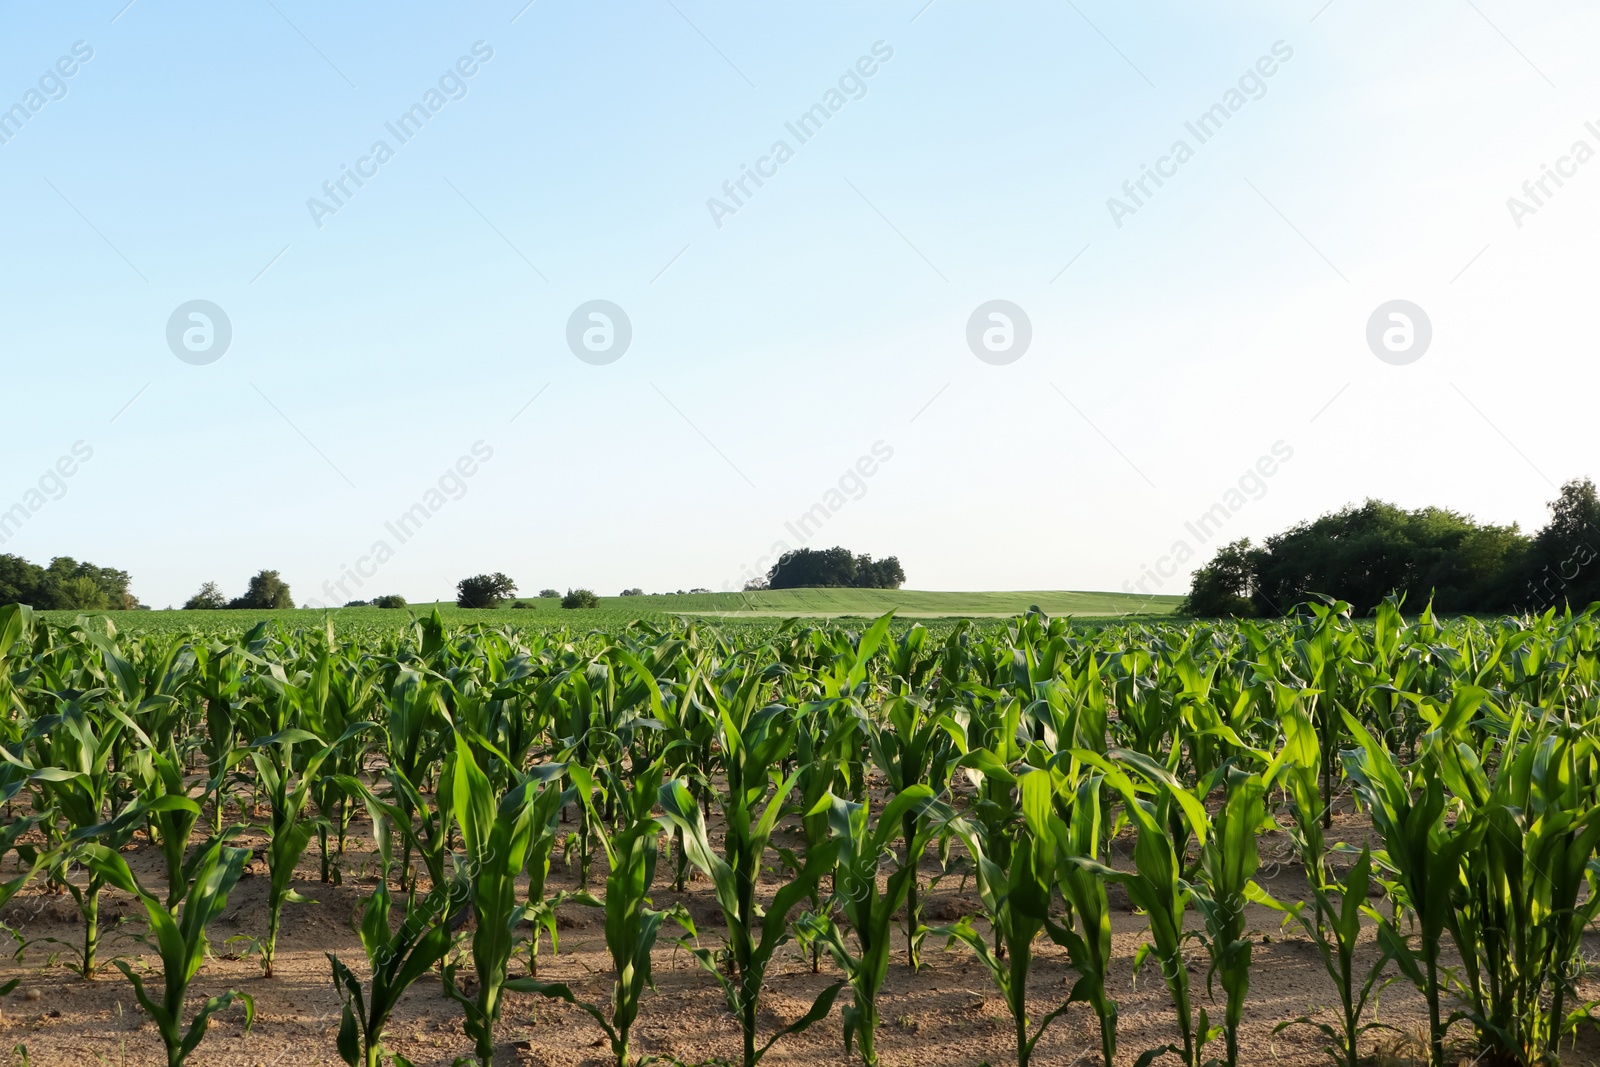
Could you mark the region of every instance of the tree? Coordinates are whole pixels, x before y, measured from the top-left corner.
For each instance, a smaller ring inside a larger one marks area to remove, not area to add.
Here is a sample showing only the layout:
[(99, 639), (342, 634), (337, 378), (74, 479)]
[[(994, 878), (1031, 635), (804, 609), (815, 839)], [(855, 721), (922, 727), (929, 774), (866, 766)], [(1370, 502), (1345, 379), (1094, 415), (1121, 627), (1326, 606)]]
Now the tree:
[(204, 583), (199, 591), (184, 604), (184, 610), (219, 610), (227, 607), (227, 601), (216, 582), (210, 581)]
[(1503, 590), (1506, 568), (1519, 560), (1529, 541), (1516, 528), (1477, 523), (1472, 517), (1433, 506), (1410, 511), (1371, 498), (1359, 506), (1349, 506), (1268, 538), (1255, 568), (1254, 604), (1260, 614), (1280, 613), (1320, 592), (1350, 602), (1358, 614), (1370, 613), (1389, 594), (1399, 592), (1418, 604), (1432, 599), (1437, 610), (1453, 612), (1508, 608)]
[(294, 605), (289, 586), (281, 580), (279, 572), (275, 570), (262, 570), (250, 579), (248, 588), (245, 594), (228, 602), (227, 607), (233, 609), (276, 610), (292, 609)]
[(126, 572), (79, 562), (70, 557), (55, 557), (48, 567), (41, 567), (15, 555), (0, 555), (0, 604), (23, 603), (40, 610), (75, 610), (132, 609), (140, 605), (128, 590), (131, 578)]
[(836, 546), (828, 549), (803, 548), (784, 553), (767, 573), (765, 584), (747, 583), (746, 588), (788, 589), (793, 588), (898, 588), (905, 582), (905, 574), (896, 556), (874, 561), (869, 554), (853, 555), (848, 549)]
[(55, 557), (45, 571), (41, 598), (61, 610), (133, 609), (138, 603), (127, 590), (131, 577), (125, 572), (79, 562), (69, 557)]
[(1249, 538), (1221, 546), (1211, 563), (1199, 569), (1193, 576), (1191, 590), (1178, 609), (1181, 614), (1211, 617), (1245, 617), (1257, 614), (1253, 601), (1255, 557), (1260, 550), (1252, 551)]
[(538, 598), (552, 598), (559, 599), (562, 595), (558, 590), (551, 588), (546, 588), (539, 591)]
[(1258, 549), (1245, 540), (1222, 546), (1211, 562), (1194, 573), (1189, 594), (1180, 609), (1188, 614), (1212, 616), (1279, 615), (1321, 593), (1350, 603), (1357, 614), (1368, 614), (1390, 594), (1402, 594), (1416, 606), (1430, 601), (1441, 612), (1496, 611), (1513, 607), (1513, 577), (1523, 570), (1531, 541), (1516, 527), (1476, 522), (1472, 517), (1434, 506), (1408, 510), (1371, 498), (1269, 536)]
[(644, 595), (644, 591), (640, 588), (635, 587), (623, 590), (620, 595), (626, 597), (640, 596)]
[(590, 590), (581, 588), (576, 590), (569, 589), (567, 593), (561, 600), (561, 607), (567, 609), (589, 609), (598, 607), (598, 597)]
[(43, 580), (44, 569), (18, 556), (0, 553), (0, 605), (18, 603), (28, 604), (35, 607), (42, 607), (37, 602), (37, 594)]
[(405, 597), (398, 595), (383, 595), (372, 598), (371, 605), (376, 608), (387, 609), (404, 609), (409, 605)]
[(906, 577), (901, 565), (896, 557), (890, 557), (874, 562), (869, 555), (858, 556), (858, 587), (863, 588), (888, 589), (897, 589), (904, 584)]
[(105, 592), (96, 581), (87, 577), (75, 576), (60, 580), (56, 585), (58, 600), (63, 608), (75, 610), (103, 610), (112, 606)]
[(458, 583), (457, 605), (464, 608), (494, 608), (517, 591), (515, 582), (502, 573), (497, 572), (491, 575), (482, 574), (464, 579)]
[(1515, 584), (1513, 599), (1519, 609), (1541, 611), (1551, 606), (1569, 605), (1577, 611), (1600, 599), (1600, 497), (1592, 480), (1585, 478), (1572, 480), (1563, 485), (1557, 499), (1550, 502), (1551, 518), (1548, 524), (1535, 535)]

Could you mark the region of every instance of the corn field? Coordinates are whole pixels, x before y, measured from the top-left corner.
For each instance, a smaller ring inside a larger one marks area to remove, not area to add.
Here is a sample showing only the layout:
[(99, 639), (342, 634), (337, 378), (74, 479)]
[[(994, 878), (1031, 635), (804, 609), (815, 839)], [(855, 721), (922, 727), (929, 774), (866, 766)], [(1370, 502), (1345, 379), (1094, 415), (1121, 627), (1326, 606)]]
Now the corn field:
[[(1312, 1034), (1337, 1065), (1356, 1067), (1393, 1039), (1377, 1005), (1385, 988), (1412, 986), (1427, 1006), (1416, 1063), (1554, 1064), (1590, 1024), (1584, 939), (1600, 907), (1600, 625), (1591, 613), (1491, 620), (1406, 617), (1393, 599), (1365, 620), (1338, 602), (1312, 603), (1281, 623), (1074, 625), (1033, 612), (1002, 625), (871, 623), (727, 628), (643, 622), (597, 631), (448, 627), (434, 614), (392, 631), (348, 633), (264, 623), (243, 634), (119, 633), (104, 618), (50, 623), (20, 607), (0, 608), (1, 904), (23, 893), (60, 894), (81, 914), (81, 942), (47, 949), (79, 978), (127, 982), (172, 1066), (201, 1059), (208, 1026), (221, 1016), (260, 1026), (249, 991), (190, 995), (216, 947), (209, 932), (250, 864), (265, 866), (266, 906), (247, 918), (246, 948), (272, 983), (280, 934), (307, 913), (307, 882), (341, 883), (352, 874), (348, 843), (366, 834), (380, 865), (358, 917), (361, 955), (328, 953), (326, 977), (338, 994), (337, 1055), (352, 1067), (411, 1062), (384, 1043), (395, 1009), (428, 986), (457, 1006), (466, 1060), (491, 1064), (507, 997), (544, 998), (581, 1010), (618, 1067), (643, 1062), (634, 1027), (650, 1014), (653, 967), (674, 952), (698, 965), (739, 1032), (736, 1054), (695, 1059), (751, 1066), (802, 1030), (832, 1027), (849, 1056), (877, 1065), (880, 1032), (898, 1012), (885, 977), (929, 967), (930, 953), (965, 954), (1005, 1006), (1016, 1064), (1029, 1065), (1046, 1034), (1073, 1026), (1103, 1064), (1237, 1065), (1250, 998), (1253, 945), (1286, 931), (1315, 948), (1323, 1010), (1270, 1021), (1283, 1031)], [(1119, 1040), (1111, 914), (1124, 900), (1147, 929), (1133, 966), (1164, 991), (1170, 1040), (1146, 1049)], [(587, 907), (603, 917), (610, 997), (548, 979), (561, 913)], [(793, 1018), (762, 1010), (776, 965), (797, 956), (829, 983)], [(1263, 888), (1261, 835), (1284, 832), (1299, 899)], [(135, 906), (144, 967), (102, 928), (101, 907), (112, 896)], [(970, 886), (968, 913), (935, 916), (924, 906), (935, 883)], [(667, 889), (706, 898), (718, 921), (652, 904)], [(1029, 988), (1042, 954), (1066, 961), (1070, 985)], [(1370, 831), (1338, 841), (1335, 815), (1356, 813)], [(19, 960), (44, 950), (16, 933)]]

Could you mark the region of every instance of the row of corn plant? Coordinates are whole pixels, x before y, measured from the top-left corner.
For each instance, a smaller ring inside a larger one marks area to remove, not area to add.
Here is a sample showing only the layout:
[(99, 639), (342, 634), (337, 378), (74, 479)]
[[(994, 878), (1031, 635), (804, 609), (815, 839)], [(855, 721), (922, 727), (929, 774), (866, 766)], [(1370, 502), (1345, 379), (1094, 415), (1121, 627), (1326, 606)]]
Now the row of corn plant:
[[(23, 810), (0, 834), (0, 858), (16, 858), (0, 899), (34, 880), (75, 900), (85, 925), (73, 968), (89, 979), (108, 951), (98, 915), (107, 889), (158, 904), (182, 929), (186, 955), (168, 955), (162, 921), (146, 923), (172, 987), (245, 861), (235, 842), (254, 837), (267, 867), (267, 906), (251, 936), (270, 979), (291, 904), (309, 897), (300, 868), (314, 838), (321, 882), (341, 881), (344, 833), (356, 809), (367, 812), (382, 871), (360, 924), (366, 973), (331, 960), (345, 1010), (338, 1051), (351, 1064), (381, 1062), (384, 1024), (406, 991), (436, 968), (480, 1061), (490, 1062), (507, 993), (533, 993), (579, 1005), (601, 1026), (620, 1066), (630, 1063), (662, 923), (674, 919), (740, 1026), (742, 1064), (753, 1067), (777, 1041), (839, 1012), (845, 1048), (877, 1063), (881, 997), (891, 966), (925, 966), (923, 903), (937, 879), (958, 875), (975, 883), (974, 913), (935, 932), (979, 959), (1011, 1012), (1019, 1066), (1074, 1003), (1093, 1011), (1105, 1064), (1118, 1057), (1108, 882), (1122, 885), (1149, 930), (1132, 963), (1157, 963), (1179, 1037), (1138, 1057), (1172, 1056), (1201, 1067), (1214, 1040), (1235, 1067), (1250, 993), (1254, 928), (1276, 910), (1316, 944), (1338, 1002), (1333, 1014), (1286, 1021), (1318, 1028), (1338, 1062), (1353, 1067), (1377, 1025), (1369, 1004), (1388, 981), (1410, 980), (1426, 1006), (1428, 1060), (1441, 1066), (1458, 1043), (1504, 1063), (1549, 1063), (1589, 1014), (1578, 994), (1583, 935), (1600, 907), (1600, 632), (1589, 613), (1488, 621), (1405, 618), (1392, 600), (1368, 624), (1326, 600), (1281, 623), (1077, 628), (1035, 612), (995, 627), (784, 625), (744, 632), (642, 622), (608, 634), (451, 628), (436, 614), (381, 634), (263, 624), (239, 635), (123, 634), (101, 620), (46, 621), (21, 608), (0, 608), (0, 801)], [(593, 1004), (536, 973), (539, 944), (565, 905), (603, 907), (614, 976), (610, 1005)], [(839, 975), (798, 1019), (765, 1027), (759, 1005), (780, 949), (795, 939), (820, 970), (824, 951)], [(1258, 885), (1259, 837), (1284, 814), (1310, 899), (1285, 906)], [(727, 925), (721, 948), (702, 945), (684, 911), (650, 906), (660, 853), (675, 891), (703, 878)], [(1063, 1000), (1030, 1018), (1029, 973), (1052, 944), (1077, 976)], [(124, 876), (113, 859), (142, 841), (159, 851), (166, 882), (153, 891)], [(1326, 843), (1336, 815), (1370, 821), (1377, 848)], [(168, 1046), (190, 1054), (218, 1002)], [(551, 891), (555, 858), (570, 860), (578, 891)], [(1204, 953), (1204, 984), (1189, 975), (1191, 946)], [(593, 864), (605, 865), (603, 896), (589, 894)], [(1365, 903), (1374, 884), (1385, 892), (1386, 914)]]

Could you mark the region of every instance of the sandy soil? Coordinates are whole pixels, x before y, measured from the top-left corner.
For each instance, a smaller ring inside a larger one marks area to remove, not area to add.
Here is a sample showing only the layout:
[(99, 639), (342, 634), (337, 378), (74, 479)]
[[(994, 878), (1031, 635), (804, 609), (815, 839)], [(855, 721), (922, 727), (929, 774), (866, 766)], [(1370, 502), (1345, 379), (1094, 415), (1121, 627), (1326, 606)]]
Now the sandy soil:
[[(191, 1008), (231, 987), (255, 996), (258, 1018), (247, 1035), (239, 1007), (219, 1015), (190, 1063), (230, 1067), (341, 1064), (335, 1045), (340, 1008), (325, 952), (336, 954), (365, 978), (365, 959), (353, 928), (376, 866), (359, 821), (344, 859), (344, 885), (320, 884), (314, 840), (301, 865), (298, 889), (317, 903), (287, 906), (275, 977), (263, 979), (259, 964), (226, 939), (265, 933), (266, 869), (256, 861), (211, 932), (213, 955), (191, 987)], [(0, 984), (20, 976), (19, 988), (0, 1003), (0, 1065), (21, 1064), (21, 1046), (33, 1065), (158, 1065), (165, 1059), (157, 1033), (142, 1017), (127, 981), (109, 964), (93, 982), (77, 979), (41, 937), (81, 943), (82, 929), (73, 900), (35, 885), (9, 903), (2, 919), (32, 942), (21, 961), (0, 962)], [(930, 938), (924, 949), (925, 967), (913, 977), (900, 956), (892, 965), (880, 1004), (879, 1058), (889, 1067), (1015, 1063), (1013, 1029), (1006, 1007), (984, 969), (964, 950)], [(1275, 1024), (1308, 1013), (1333, 1023), (1335, 996), (1313, 943), (1269, 910), (1253, 909), (1256, 940), (1241, 1059), (1248, 1064), (1326, 1064), (1322, 1035), (1306, 1026), (1273, 1035)], [(646, 995), (633, 1041), (636, 1053), (690, 1062), (739, 1056), (739, 1032), (716, 985), (671, 940), (669, 923), (655, 954), (656, 993)], [(498, 1030), (497, 1064), (598, 1065), (611, 1062), (602, 1034), (580, 1010), (529, 995), (511, 994)], [(1168, 994), (1153, 964), (1134, 982), (1132, 959), (1147, 930), (1119, 887), (1111, 886), (1116, 965), (1111, 990), (1120, 1003), (1118, 1062), (1131, 1065), (1143, 1050), (1176, 1038)], [(472, 1052), (457, 1009), (431, 975), (410, 988), (387, 1032), (387, 1045), (422, 1067), (445, 1067)], [(560, 955), (541, 950), (540, 976), (571, 983), (580, 995), (599, 1003), (609, 996), (611, 976), (600, 911), (575, 905), (562, 907)], [(803, 1014), (817, 992), (840, 977), (826, 958), (817, 975), (792, 943), (781, 951), (762, 1001), (766, 1033)], [(1401, 1032), (1369, 1035), (1379, 1062), (1420, 1062), (1426, 1011), (1421, 997), (1403, 980), (1381, 994), (1381, 1019)], [(1098, 1025), (1087, 1006), (1075, 1006), (1049, 1030), (1034, 1056), (1040, 1066), (1099, 1063)], [(844, 1055), (837, 1009), (828, 1020), (773, 1047), (772, 1067), (858, 1064)], [(120, 954), (144, 967), (156, 962), (132, 936), (144, 932), (140, 911), (124, 894), (106, 891), (102, 959)], [(1073, 980), (1061, 950), (1044, 942), (1030, 980), (1030, 1013), (1037, 1019), (1060, 1004)], [(1303, 899), (1305, 887), (1284, 834), (1263, 835), (1261, 883), (1282, 901)], [(697, 879), (682, 896), (670, 891), (666, 860), (658, 868), (656, 907), (682, 900), (696, 919), (703, 944), (715, 944), (723, 925), (706, 882)], [(952, 877), (925, 893), (927, 922), (934, 923), (977, 911), (976, 891)], [(1191, 950), (1195, 1002), (1220, 1020), (1223, 994), (1207, 999), (1203, 953), (1197, 943)], [(141, 839), (126, 857), (139, 876), (159, 885), (160, 856)], [(1562, 1058), (1565, 1064), (1600, 1063), (1600, 1034), (1590, 1031)], [(1328, 840), (1363, 840), (1367, 827), (1356, 815), (1341, 815)], [(552, 888), (574, 888), (574, 874), (559, 865), (552, 873)], [(1582, 982), (1584, 1000), (1600, 998), (1600, 980)], [(1593, 936), (1585, 956), (1600, 959), (1600, 935)], [(923, 885), (939, 871), (930, 853)], [(1451, 1035), (1464, 1043), (1471, 1035), (1463, 1023)], [(595, 880), (603, 881), (603, 854), (595, 859)], [(1222, 1055), (1220, 1040), (1206, 1052)]]

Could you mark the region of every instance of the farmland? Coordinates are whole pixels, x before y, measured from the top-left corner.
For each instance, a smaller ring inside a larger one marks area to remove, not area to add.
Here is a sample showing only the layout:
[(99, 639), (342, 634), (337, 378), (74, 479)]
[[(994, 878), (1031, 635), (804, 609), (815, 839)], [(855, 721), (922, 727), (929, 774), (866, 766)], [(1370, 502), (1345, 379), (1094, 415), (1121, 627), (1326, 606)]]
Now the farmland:
[[(1600, 631), (1591, 615), (1442, 620), (1387, 602), (1366, 621), (1333, 602), (1264, 624), (1117, 619), (1083, 626), (1041, 613), (982, 620), (732, 618), (608, 601), (598, 610), (437, 611), (112, 613), (114, 623), (0, 607), (0, 702), (4, 707), (0, 896), (19, 954), (0, 968), (3, 1038), (38, 1063), (524, 1063), (906, 1063), (1236, 1063), (1266, 1057), (1292, 1064), (1595, 1062), (1592, 920), (1600, 909)], [(846, 614), (863, 599), (820, 591), (772, 602), (772, 612)], [(1003, 601), (923, 602), (936, 618)]]
[[(727, 622), (743, 619), (775, 621), (787, 618), (876, 617), (890, 611), (905, 619), (969, 618), (1006, 619), (1036, 606), (1049, 614), (1094, 619), (1171, 614), (1181, 597), (1062, 591), (974, 592), (850, 589), (798, 589), (794, 590), (600, 597), (598, 609), (563, 610), (556, 599), (522, 598), (519, 607), (460, 609), (450, 602), (415, 604), (409, 609), (344, 608), (332, 610), (336, 627), (393, 629), (409, 623), (412, 614), (438, 611), (449, 623), (528, 627), (616, 627), (641, 618), (662, 624), (674, 616), (715, 618)], [(147, 632), (154, 630), (242, 631), (267, 618), (292, 627), (320, 626), (326, 611), (309, 609), (287, 611), (118, 611), (93, 613), (109, 616), (117, 626)], [(78, 613), (64, 610), (43, 615), (53, 622), (69, 623)]]

